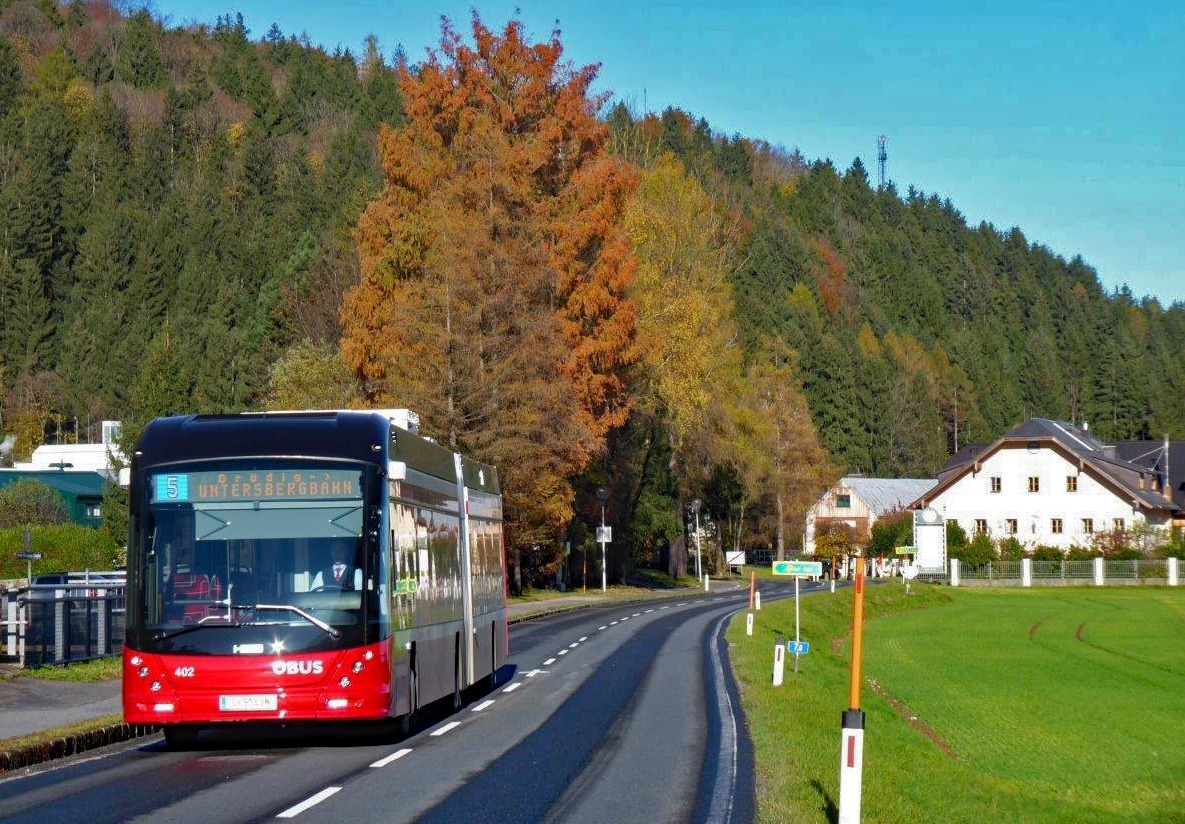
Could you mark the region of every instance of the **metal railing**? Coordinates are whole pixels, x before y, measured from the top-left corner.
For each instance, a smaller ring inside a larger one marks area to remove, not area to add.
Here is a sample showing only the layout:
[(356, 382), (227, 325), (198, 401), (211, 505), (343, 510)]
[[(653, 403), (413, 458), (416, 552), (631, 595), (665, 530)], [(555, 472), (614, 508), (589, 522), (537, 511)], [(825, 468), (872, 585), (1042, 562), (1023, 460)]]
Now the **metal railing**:
[[(1127, 560), (1108, 560), (1103, 562), (1103, 581), (1163, 583), (1168, 579), (1167, 561), (1163, 559), (1131, 559)], [(1031, 577), (1034, 584), (1063, 581), (1072, 582), (1093, 582), (1095, 578), (1095, 561), (1091, 559), (1077, 560), (1045, 561), (1037, 560), (1031, 561)], [(1001, 560), (974, 567), (960, 566), (960, 579), (968, 581), (1021, 581), (1023, 577), (1021, 560)], [(931, 577), (939, 578), (948, 577), (943, 573), (937, 573)]]
[(32, 667), (93, 659), (121, 653), (124, 642), (126, 599), (124, 586), (82, 586), (73, 581), (68, 584), (36, 584), (0, 593), (0, 640), (0, 660)]

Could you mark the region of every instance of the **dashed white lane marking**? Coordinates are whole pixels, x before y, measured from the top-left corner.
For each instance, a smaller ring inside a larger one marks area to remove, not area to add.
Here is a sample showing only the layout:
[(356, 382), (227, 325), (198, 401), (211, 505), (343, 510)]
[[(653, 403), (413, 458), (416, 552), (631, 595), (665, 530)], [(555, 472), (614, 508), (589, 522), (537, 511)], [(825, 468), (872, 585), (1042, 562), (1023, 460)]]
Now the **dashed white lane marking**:
[(567, 654), (569, 652), (568, 648), (563, 650), (558, 651), (558, 655), (562, 656)]
[(664, 605), (659, 608), (661, 610), (665, 610), (669, 608), (671, 606), (669, 605)]
[(582, 643), (587, 640), (588, 636), (584, 636), (578, 639), (578, 643)]
[(522, 682), (514, 682), (509, 685), (502, 690), (504, 693), (508, 693), (512, 692), (516, 690), (522, 686)]
[(578, 646), (580, 642), (575, 642), (570, 644), (569, 644), (568, 648), (570, 649), (574, 649)]
[(412, 749), (406, 748), (397, 751), (371, 764), (370, 767), (375, 768), (381, 768), (411, 753)]
[(679, 602), (681, 603), (677, 603), (676, 606), (682, 606), (686, 605), (686, 602)]
[[(546, 660), (543, 663), (544, 666), (548, 666), (555, 663), (557, 659), (553, 657)], [(528, 677), (531, 677), (531, 674), (528, 674)]]
[(633, 613), (631, 617), (637, 617), (642, 614), (640, 613), (642, 612)]
[(444, 725), (440, 729), (433, 731), (430, 735), (435, 737), (443, 735), (459, 726), (462, 722), (456, 721)]
[(653, 609), (649, 609), (645, 610), (645, 613), (651, 613), (655, 610)]
[(624, 616), (619, 620), (622, 622), (626, 621), (630, 619), (630, 616)]
[(606, 629), (607, 629), (607, 625), (603, 625), (598, 628), (598, 631), (602, 631)]
[(343, 788), (340, 787), (328, 787), (302, 802), (278, 814), (276, 818), (293, 818), (337, 793)]
[(472, 712), (480, 712), (496, 703), (494, 700), (490, 699), (483, 702), (472, 708)]
[(609, 626), (613, 626), (618, 624), (620, 622), (618, 621), (612, 621)]

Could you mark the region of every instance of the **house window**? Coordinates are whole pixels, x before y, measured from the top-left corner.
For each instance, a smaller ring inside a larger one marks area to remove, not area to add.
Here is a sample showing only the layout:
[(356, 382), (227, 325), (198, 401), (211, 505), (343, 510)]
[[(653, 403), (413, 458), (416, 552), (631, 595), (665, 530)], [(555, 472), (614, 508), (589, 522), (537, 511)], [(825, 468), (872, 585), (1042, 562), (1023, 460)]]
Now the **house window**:
[(1001, 493), (1001, 478), (998, 476), (993, 476), (989, 478), (990, 482), (990, 493)]
[(975, 519), (975, 525), (974, 530), (976, 534), (987, 534), (987, 523), (986, 519)]
[(1051, 532), (1054, 534), (1062, 534), (1063, 530), (1063, 522), (1061, 518), (1053, 518), (1051, 521)]
[(836, 502), (837, 508), (851, 508), (851, 496), (847, 494), (843, 495), (837, 495)]
[(1018, 524), (1017, 519), (1013, 518), (1005, 519), (1005, 532), (1010, 535), (1016, 535)]
[(1031, 493), (1035, 493), (1039, 492), (1040, 484), (1038, 476), (1029, 476), (1028, 481), (1028, 491)]
[(1078, 478), (1074, 475), (1066, 476), (1066, 491), (1069, 493), (1077, 492), (1078, 488)]
[(1113, 531), (1118, 532), (1116, 533), (1125, 531), (1125, 518), (1114, 518), (1112, 525)]
[(98, 505), (87, 505), (85, 511), (86, 517), (91, 518), (101, 518), (101, 507)]
[(1083, 518), (1081, 524), (1082, 522), (1082, 532), (1085, 534), (1093, 534), (1094, 530), (1093, 518)]

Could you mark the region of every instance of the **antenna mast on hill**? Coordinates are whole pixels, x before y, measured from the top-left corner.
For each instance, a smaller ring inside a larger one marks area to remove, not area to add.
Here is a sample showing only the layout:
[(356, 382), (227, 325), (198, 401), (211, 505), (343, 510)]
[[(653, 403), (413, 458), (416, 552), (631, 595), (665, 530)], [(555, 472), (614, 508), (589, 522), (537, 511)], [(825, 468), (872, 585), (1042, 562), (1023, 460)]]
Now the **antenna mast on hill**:
[(886, 186), (887, 138), (885, 135), (879, 135), (877, 142), (878, 147), (877, 154), (879, 184), (878, 188), (882, 189)]

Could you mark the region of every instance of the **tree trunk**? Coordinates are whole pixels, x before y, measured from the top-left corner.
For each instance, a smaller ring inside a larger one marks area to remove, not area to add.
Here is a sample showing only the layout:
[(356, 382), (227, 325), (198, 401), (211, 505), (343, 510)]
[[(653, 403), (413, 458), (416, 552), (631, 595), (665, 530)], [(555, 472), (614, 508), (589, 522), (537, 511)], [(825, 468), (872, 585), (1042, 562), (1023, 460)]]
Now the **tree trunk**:
[(776, 493), (775, 498), (777, 513), (776, 544), (776, 560), (781, 561), (785, 560), (784, 516), (784, 505), (782, 493)]

